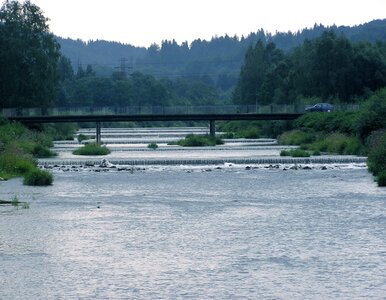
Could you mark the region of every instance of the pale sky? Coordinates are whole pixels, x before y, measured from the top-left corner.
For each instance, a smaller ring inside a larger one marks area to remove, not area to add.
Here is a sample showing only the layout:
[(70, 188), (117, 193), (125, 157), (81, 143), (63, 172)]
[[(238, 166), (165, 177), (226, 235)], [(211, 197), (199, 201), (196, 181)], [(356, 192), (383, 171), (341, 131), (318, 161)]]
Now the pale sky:
[(374, 19), (386, 19), (386, 0), (246, 0), (30, 0), (41, 8), (45, 16), (49, 18), (50, 30), (55, 34), (64, 38), (81, 39), (85, 41), (100, 39), (147, 47), (154, 43), (161, 44), (161, 40), (170, 40), (175, 39), (179, 44), (185, 41), (189, 43), (198, 38), (209, 40), (214, 36), (233, 35), (245, 36), (262, 28), (266, 31), (273, 33), (277, 31), (295, 31), (318, 24), (329, 25), (343, 25), (352, 26), (368, 22)]

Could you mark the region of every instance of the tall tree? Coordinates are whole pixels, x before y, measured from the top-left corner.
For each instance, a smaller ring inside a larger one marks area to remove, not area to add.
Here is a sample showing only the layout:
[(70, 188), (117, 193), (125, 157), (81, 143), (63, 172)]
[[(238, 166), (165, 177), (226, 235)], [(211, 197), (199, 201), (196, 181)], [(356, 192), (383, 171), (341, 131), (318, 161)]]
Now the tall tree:
[(59, 49), (59, 45), (56, 41), (47, 24), (48, 19), (44, 17), (40, 8), (28, 1), (26, 1), (22, 4), (14, 0), (10, 1), (6, 0), (0, 10), (0, 93), (1, 97), (0, 107), (44, 107), (50, 105), (55, 98), (57, 79), (57, 64), (60, 56)]
[(241, 69), (239, 79), (234, 94), (233, 99), (235, 103), (244, 104), (260, 104), (259, 93), (267, 75), (276, 64), (284, 58), (284, 55), (281, 50), (277, 49), (273, 43), (269, 43), (265, 46), (263, 42), (260, 39), (254, 47), (250, 47), (247, 52), (245, 58), (245, 62)]

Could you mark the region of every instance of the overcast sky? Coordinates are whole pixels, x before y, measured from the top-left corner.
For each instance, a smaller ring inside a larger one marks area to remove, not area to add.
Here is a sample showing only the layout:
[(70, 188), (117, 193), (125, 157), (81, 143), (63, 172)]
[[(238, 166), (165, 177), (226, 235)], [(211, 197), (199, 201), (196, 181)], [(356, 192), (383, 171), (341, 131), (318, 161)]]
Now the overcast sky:
[(179, 43), (186, 41), (190, 42), (199, 38), (207, 40), (216, 35), (245, 36), (262, 28), (266, 31), (274, 33), (278, 31), (294, 31), (320, 23), (324, 25), (357, 25), (376, 19), (386, 19), (386, 0), (268, 0), (264, 1), (256, 0), (30, 0), (41, 8), (45, 16), (50, 19), (49, 25), (52, 32), (57, 35), (66, 38), (81, 39), (85, 41), (100, 39), (111, 41), (117, 41), (134, 45), (147, 47), (154, 42), (160, 44), (162, 40), (170, 40), (174, 39)]

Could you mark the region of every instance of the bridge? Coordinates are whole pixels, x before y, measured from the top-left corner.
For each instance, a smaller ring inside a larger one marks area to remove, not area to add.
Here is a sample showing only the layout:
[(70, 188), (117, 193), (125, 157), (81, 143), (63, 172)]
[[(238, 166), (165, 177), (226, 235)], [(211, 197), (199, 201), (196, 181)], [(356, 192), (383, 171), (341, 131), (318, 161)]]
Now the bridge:
[(104, 122), (121, 122), (130, 121), (134, 122), (149, 121), (209, 121), (210, 135), (215, 137), (215, 121), (226, 120), (293, 120), (301, 116), (304, 111), (304, 107), (288, 105), (251, 106), (227, 105), (223, 106), (186, 106), (164, 107), (160, 106), (144, 107), (137, 106), (125, 107), (72, 107), (50, 108), (15, 109), (3, 109), (2, 114), (10, 120), (21, 122), (25, 124), (42, 123), (84, 122), (96, 122), (96, 142), (101, 143), (101, 124)]

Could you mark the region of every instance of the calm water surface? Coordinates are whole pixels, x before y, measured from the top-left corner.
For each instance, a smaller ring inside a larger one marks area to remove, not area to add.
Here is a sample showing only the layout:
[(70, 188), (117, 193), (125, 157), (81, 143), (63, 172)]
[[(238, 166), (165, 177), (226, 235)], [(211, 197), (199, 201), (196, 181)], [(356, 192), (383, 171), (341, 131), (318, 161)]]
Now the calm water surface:
[(80, 172), (56, 173), (54, 186), (42, 188), (23, 186), (19, 179), (0, 183), (0, 199), (10, 199), (15, 195), (30, 202), (30, 209), (24, 209), (7, 206), (0, 207), (0, 299), (386, 299), (386, 189), (377, 187), (367, 169), (304, 170), (280, 170), (229, 168), (205, 170), (198, 168), (189, 171), (176, 168), (154, 169), (133, 172)]

